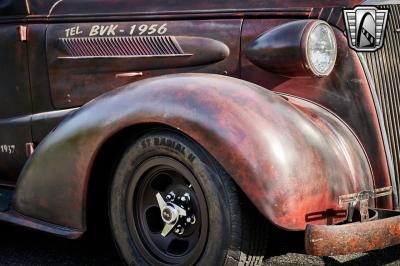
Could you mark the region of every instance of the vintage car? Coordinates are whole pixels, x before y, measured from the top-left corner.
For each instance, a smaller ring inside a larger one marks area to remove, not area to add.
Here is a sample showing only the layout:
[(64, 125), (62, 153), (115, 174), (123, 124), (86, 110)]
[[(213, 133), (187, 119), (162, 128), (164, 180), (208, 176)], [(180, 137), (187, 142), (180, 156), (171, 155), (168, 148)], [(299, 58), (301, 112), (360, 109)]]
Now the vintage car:
[[(400, 243), (399, 189), (400, 163), (400, 5), (398, 1), (327, 0), (323, 1), (290, 0), (286, 1), (234, 0), (186, 1), (166, 0), (0, 0), (0, 177), (0, 220), (76, 240), (97, 224), (107, 221), (123, 260), (130, 265), (259, 265), (265, 253), (270, 225), (291, 231), (305, 231), (305, 249), (308, 254), (323, 256), (373, 250)], [(357, 36), (357, 44), (382, 39), (382, 45), (375, 51), (355, 51), (351, 39), (356, 37), (346, 26), (356, 28), (355, 18), (343, 14), (357, 6), (372, 6), (379, 10), (387, 10), (385, 20), (377, 12), (363, 17), (362, 35)], [(368, 34), (368, 30), (376, 28), (380, 33)]]

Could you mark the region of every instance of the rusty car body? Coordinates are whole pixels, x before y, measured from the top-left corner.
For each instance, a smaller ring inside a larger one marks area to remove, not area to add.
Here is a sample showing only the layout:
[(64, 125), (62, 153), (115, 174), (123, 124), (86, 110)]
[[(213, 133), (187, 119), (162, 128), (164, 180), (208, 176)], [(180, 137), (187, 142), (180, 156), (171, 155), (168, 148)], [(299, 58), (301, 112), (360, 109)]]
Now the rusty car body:
[[(127, 147), (127, 139), (138, 138), (153, 127), (170, 130), (186, 136), (210, 154), (258, 210), (270, 223), (287, 230), (305, 230), (305, 244), (307, 253), (322, 256), (373, 250), (400, 243), (399, 189), (400, 167), (400, 5), (397, 1), (367, 2), (358, 0), (296, 1), (228, 0), (224, 1), (88, 0), (6, 0), (0, 2), (0, 220), (73, 239), (78, 238), (87, 231), (92, 209), (107, 205), (107, 185), (121, 151)], [(390, 10), (384, 46), (376, 52), (356, 52), (349, 47), (344, 32), (343, 8), (373, 4)], [(332, 72), (325, 76), (312, 75), (300, 52), (304, 44), (302, 38), (310, 22), (322, 21), (331, 27), (336, 38), (337, 56)], [(347, 195), (356, 195), (358, 203), (340, 202)], [(375, 198), (381, 188), (385, 193)]]

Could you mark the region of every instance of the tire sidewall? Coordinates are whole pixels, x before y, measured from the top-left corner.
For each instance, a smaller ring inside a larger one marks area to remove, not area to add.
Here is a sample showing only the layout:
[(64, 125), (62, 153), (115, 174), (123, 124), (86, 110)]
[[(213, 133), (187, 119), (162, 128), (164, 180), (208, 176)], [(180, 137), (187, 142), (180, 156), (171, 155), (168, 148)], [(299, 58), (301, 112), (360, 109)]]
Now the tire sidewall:
[(223, 265), (226, 254), (232, 243), (231, 227), (234, 222), (231, 204), (232, 198), (224, 185), (223, 175), (211, 157), (205, 152), (193, 141), (186, 137), (174, 132), (152, 132), (143, 136), (128, 146), (118, 165), (111, 185), (109, 199), (109, 212), (113, 234), (118, 248), (126, 263), (130, 265), (145, 265), (150, 263), (144, 259), (137, 246), (141, 243), (135, 243), (129, 228), (126, 205), (128, 198), (128, 190), (136, 169), (143, 161), (154, 156), (167, 156), (177, 160), (188, 168), (195, 176), (205, 197), (208, 211), (208, 234), (204, 250), (201, 256), (197, 262), (200, 265)]

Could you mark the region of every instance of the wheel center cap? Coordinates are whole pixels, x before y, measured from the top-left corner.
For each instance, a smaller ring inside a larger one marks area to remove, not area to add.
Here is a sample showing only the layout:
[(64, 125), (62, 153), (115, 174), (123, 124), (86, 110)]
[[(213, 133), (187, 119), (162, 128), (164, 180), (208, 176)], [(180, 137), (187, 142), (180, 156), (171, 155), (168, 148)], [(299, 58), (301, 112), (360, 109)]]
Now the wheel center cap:
[(162, 219), (165, 223), (170, 224), (174, 223), (178, 217), (178, 211), (174, 208), (170, 206), (165, 206), (161, 211), (161, 215)]

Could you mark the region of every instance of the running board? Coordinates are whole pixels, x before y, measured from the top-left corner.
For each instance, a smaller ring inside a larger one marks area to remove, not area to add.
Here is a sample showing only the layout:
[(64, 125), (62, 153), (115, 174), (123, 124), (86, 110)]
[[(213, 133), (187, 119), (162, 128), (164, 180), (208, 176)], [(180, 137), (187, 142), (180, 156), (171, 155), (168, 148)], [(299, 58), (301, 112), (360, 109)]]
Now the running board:
[(23, 215), (13, 210), (10, 210), (6, 212), (0, 212), (0, 221), (6, 222), (36, 230), (48, 233), (62, 237), (70, 239), (77, 239), (82, 236), (83, 232), (78, 230), (47, 223), (46, 222), (29, 217)]
[(12, 209), (12, 201), (15, 189), (14, 187), (10, 186), (6, 186), (0, 185), (0, 221), (10, 223), (48, 233), (70, 239), (76, 239), (80, 237), (84, 233), (75, 229), (68, 228), (52, 224), (39, 220), (29, 217), (23, 215)]

